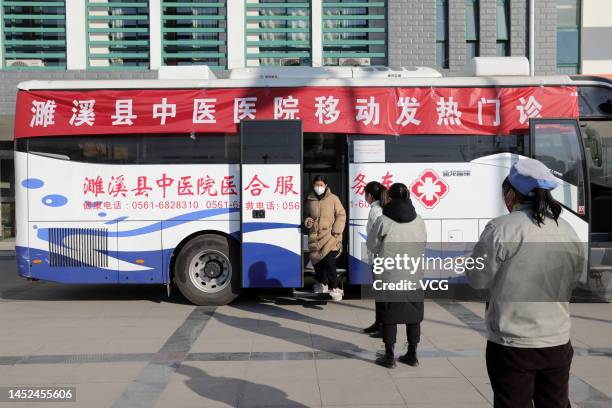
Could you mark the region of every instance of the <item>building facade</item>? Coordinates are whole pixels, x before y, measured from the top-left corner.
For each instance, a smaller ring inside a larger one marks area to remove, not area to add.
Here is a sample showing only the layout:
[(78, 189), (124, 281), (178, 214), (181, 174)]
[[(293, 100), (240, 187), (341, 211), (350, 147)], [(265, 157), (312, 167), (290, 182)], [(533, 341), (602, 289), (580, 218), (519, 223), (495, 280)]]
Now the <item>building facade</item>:
[[(207, 65), (223, 78), (229, 69), (270, 65), (331, 66), (354, 65), (426, 66), (437, 68), (446, 75), (460, 75), (467, 60), (475, 56), (529, 56), (529, 0), (49, 0), (0, 0), (0, 61), (0, 192), (1, 214), (0, 242), (13, 238), (14, 192), (12, 165), (12, 131), (16, 84), (31, 79), (112, 79), (155, 78), (157, 69), (164, 65)], [(612, 20), (612, 2), (608, 0), (534, 0), (535, 74), (576, 73), (612, 73)]]

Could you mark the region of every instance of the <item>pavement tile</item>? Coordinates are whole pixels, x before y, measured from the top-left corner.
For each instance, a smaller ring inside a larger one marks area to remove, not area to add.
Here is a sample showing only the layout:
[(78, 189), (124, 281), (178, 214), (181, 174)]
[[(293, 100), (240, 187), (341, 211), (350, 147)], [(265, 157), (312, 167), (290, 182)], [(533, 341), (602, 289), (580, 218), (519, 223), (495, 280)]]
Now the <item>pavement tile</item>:
[(438, 378), (457, 378), (462, 377), (462, 373), (446, 358), (438, 357), (434, 357), (430, 358), (420, 358), (420, 365), (417, 367), (412, 367), (398, 362), (396, 369), (389, 370), (390, 375), (394, 378), (429, 378), (433, 381)]
[(612, 358), (600, 356), (574, 356), (571, 367), (571, 372), (579, 377), (612, 377)]
[(258, 408), (275, 407), (321, 407), (321, 400), (319, 394), (319, 385), (315, 378), (308, 379), (302, 378), (286, 378), (281, 380), (278, 378), (262, 378), (258, 379), (252, 379), (246, 383), (242, 394), (238, 402), (238, 407)]
[(319, 378), (319, 384), (322, 401), (324, 405), (340, 405), (353, 406), (357, 404), (364, 404), (377, 405), (382, 408), (388, 404), (402, 404), (403, 400), (401, 395), (392, 379), (387, 375), (378, 377), (354, 376), (348, 371), (344, 371), (343, 374), (333, 378)]
[(221, 340), (213, 340), (203, 339), (201, 335), (193, 344), (190, 351), (193, 352), (215, 352), (219, 353), (228, 352), (250, 352), (252, 348), (253, 342), (252, 338), (243, 339)]
[(273, 337), (258, 335), (253, 339), (252, 352), (280, 352), (303, 351), (311, 351), (313, 347), (310, 335), (307, 334), (301, 337)]
[(586, 376), (581, 378), (590, 385), (606, 395), (612, 399), (612, 367), (606, 375), (597, 376), (593, 377)]
[(347, 359), (343, 358), (341, 359), (317, 360), (315, 361), (318, 378), (321, 380), (333, 380), (343, 378), (390, 378), (389, 370), (374, 364), (373, 360), (369, 360)]
[(246, 378), (251, 381), (265, 378), (281, 380), (297, 378), (317, 380), (317, 370), (314, 360), (304, 360), (300, 361), (284, 360), (282, 361), (249, 361), (247, 365)]
[(470, 382), (463, 378), (436, 378), (435, 381), (425, 378), (398, 378), (394, 380), (404, 399), (409, 406), (420, 403), (437, 404), (441, 407), (455, 406), (451, 404), (487, 404), (487, 401)]
[(76, 364), (76, 368), (75, 373), (77, 377), (77, 381), (85, 383), (129, 382), (136, 378), (142, 369), (146, 366), (146, 362), (135, 363), (129, 362), (122, 362), (120, 363), (88, 363)]
[(448, 359), (452, 365), (454, 365), (464, 376), (469, 377), (487, 377), (488, 375), (486, 367), (486, 361), (484, 357), (449, 357)]

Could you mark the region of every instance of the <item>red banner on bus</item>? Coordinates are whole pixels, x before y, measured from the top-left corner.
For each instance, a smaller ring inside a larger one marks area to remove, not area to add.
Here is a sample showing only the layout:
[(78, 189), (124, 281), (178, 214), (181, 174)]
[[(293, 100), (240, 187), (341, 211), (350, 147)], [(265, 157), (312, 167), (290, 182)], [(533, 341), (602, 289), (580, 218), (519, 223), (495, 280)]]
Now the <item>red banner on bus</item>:
[(529, 118), (578, 118), (578, 102), (576, 88), (569, 86), (511, 88), (410, 88), (348, 87), (258, 88), (69, 91), (55, 90), (20, 91), (17, 97), (15, 137), (142, 133), (205, 133), (210, 132), (237, 133), (240, 120), (265, 119), (302, 119), (304, 132), (401, 135), (420, 134), (511, 134), (527, 129)]

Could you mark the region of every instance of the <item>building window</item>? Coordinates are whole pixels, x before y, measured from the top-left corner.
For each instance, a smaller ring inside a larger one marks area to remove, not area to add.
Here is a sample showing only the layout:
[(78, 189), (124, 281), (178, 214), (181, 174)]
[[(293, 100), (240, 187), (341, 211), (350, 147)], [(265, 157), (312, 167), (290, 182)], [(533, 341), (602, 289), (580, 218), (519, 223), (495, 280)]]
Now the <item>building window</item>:
[(149, 9), (147, 0), (86, 0), (87, 14), (87, 58), (88, 68), (95, 69), (143, 69), (149, 67)]
[(263, 1), (251, 0), (246, 0), (246, 27), (245, 31), (246, 39), (246, 66), (277, 65), (292, 66), (311, 65), (311, 7), (310, 2), (302, 0), (267, 0)]
[(331, 66), (352, 66), (387, 65), (387, 45), (386, 41), (387, 33), (387, 1), (349, 0), (323, 0), (323, 64)]
[(580, 67), (580, 0), (557, 0), (557, 72), (567, 74), (575, 74), (579, 73)]
[(449, 57), (448, 59), (449, 51), (449, 35), (448, 12), (448, 0), (436, 0), (436, 62), (437, 66), (444, 69), (449, 68)]
[(65, 1), (12, 1), (4, 0), (2, 4), (2, 17), (4, 37), (3, 42), (3, 68), (10, 69), (57, 69), (66, 67), (66, 41), (65, 18)]
[(496, 49), (496, 56), (509, 56), (510, 52), (509, 13), (509, 0), (497, 0), (496, 15), (496, 30), (497, 34)]
[(479, 4), (478, 0), (466, 0), (465, 20), (466, 46), (466, 60), (470, 60), (479, 55)]
[(227, 65), (226, 2), (214, 0), (193, 0), (189, 1), (179, 0), (163, 0), (162, 5), (162, 31), (163, 65), (208, 65), (212, 70), (225, 69)]

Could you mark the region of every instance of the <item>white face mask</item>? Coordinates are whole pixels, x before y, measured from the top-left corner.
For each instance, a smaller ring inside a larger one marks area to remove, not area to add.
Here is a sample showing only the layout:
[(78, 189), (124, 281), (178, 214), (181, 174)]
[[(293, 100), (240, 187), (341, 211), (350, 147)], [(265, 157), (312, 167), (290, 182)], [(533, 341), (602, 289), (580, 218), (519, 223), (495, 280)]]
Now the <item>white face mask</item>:
[(315, 185), (314, 190), (317, 195), (321, 195), (325, 192), (326, 188), (327, 187), (320, 186), (316, 186)]

